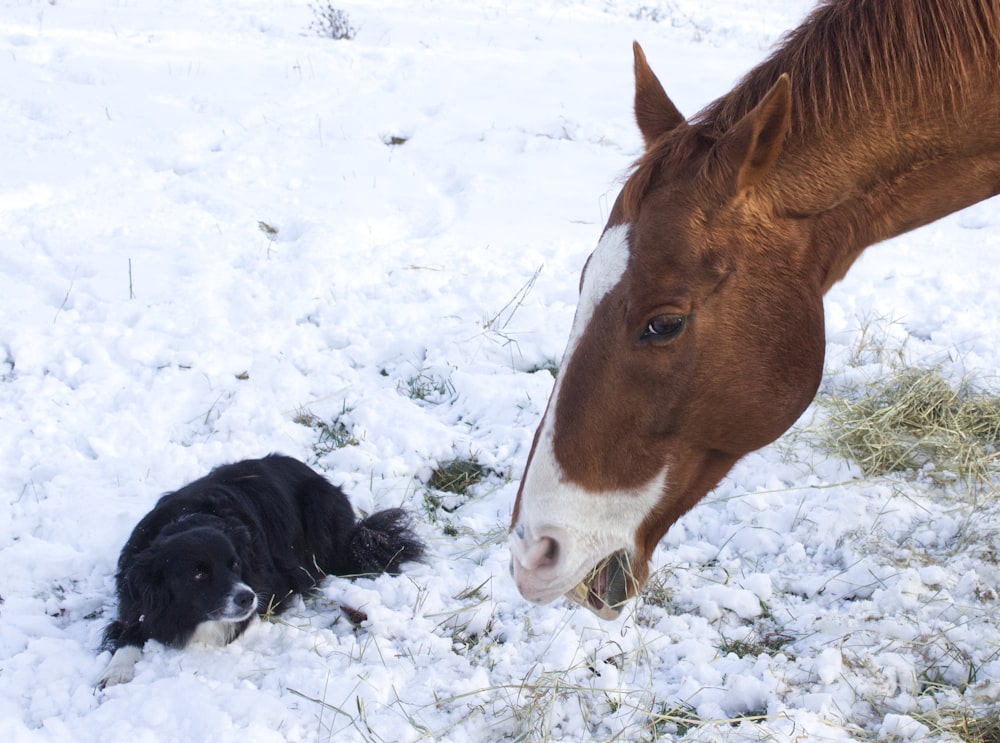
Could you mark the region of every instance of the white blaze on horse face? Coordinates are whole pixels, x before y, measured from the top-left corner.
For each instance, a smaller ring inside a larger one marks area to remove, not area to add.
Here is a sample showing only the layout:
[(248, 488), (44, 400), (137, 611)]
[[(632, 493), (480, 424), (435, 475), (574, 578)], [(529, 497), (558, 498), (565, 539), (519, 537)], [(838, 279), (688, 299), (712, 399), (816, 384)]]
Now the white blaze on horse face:
[(564, 357), (564, 364), (568, 360), (583, 334), (599, 303), (621, 280), (626, 270), (630, 254), (630, 247), (628, 237), (628, 225), (623, 224), (608, 228), (602, 236), (596, 248), (591, 255), (586, 266), (576, 313)]
[[(554, 447), (556, 404), (564, 377), (560, 374), (557, 378), (529, 466), (524, 476), (517, 522), (511, 530), (512, 571), (518, 588), (525, 598), (540, 603), (547, 603), (572, 590), (605, 558), (622, 549), (634, 554), (636, 532), (647, 514), (653, 509), (661, 497), (666, 479), (666, 469), (643, 486), (635, 489), (598, 492), (589, 491), (569, 480), (556, 459)], [(621, 280), (629, 260), (628, 225), (617, 225), (606, 230), (586, 267), (577, 310), (563, 361), (563, 368), (567, 367), (599, 303)]]

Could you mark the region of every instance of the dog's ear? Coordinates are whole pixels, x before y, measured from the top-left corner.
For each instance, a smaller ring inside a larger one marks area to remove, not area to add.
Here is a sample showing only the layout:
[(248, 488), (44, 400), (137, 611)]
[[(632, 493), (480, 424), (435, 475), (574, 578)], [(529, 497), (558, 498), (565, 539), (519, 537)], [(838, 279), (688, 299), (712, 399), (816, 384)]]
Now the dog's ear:
[(122, 593), (120, 610), (122, 622), (127, 625), (137, 622), (147, 622), (162, 614), (171, 601), (164, 574), (164, 563), (154, 546), (134, 556), (130, 563), (119, 574), (119, 586)]

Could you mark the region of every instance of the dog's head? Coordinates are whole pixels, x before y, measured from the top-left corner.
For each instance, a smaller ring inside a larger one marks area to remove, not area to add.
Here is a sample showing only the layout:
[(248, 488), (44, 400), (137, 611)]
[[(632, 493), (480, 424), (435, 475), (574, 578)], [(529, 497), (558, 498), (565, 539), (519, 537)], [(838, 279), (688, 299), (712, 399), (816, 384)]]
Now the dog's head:
[(239, 634), (256, 612), (258, 599), (252, 588), (242, 578), (239, 543), (245, 538), (242, 533), (234, 533), (215, 517), (191, 516), (166, 528), (147, 549), (140, 553), (121, 577), (125, 588), (142, 609), (141, 621), (146, 636), (166, 644), (183, 647), (207, 623), (214, 628), (215, 641), (224, 644)]

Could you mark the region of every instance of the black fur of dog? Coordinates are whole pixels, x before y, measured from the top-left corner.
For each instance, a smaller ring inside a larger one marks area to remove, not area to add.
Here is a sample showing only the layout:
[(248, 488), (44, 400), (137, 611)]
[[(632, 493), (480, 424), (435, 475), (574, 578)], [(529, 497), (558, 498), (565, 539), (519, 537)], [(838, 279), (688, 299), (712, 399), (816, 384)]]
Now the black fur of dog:
[(119, 558), (116, 580), (118, 615), (105, 630), (103, 647), (114, 654), (99, 683), (102, 687), (131, 680), (144, 643), (150, 639), (179, 648), (196, 641), (223, 646), (240, 635), (257, 614), (281, 612), (293, 595), (307, 591), (326, 575), (355, 576), (398, 572), (403, 563), (422, 559), (424, 546), (411, 530), (405, 510), (388, 508), (357, 522), (345, 493), (300, 461), (274, 453), (266, 457), (217, 467), (208, 475), (162, 497), (134, 529)]

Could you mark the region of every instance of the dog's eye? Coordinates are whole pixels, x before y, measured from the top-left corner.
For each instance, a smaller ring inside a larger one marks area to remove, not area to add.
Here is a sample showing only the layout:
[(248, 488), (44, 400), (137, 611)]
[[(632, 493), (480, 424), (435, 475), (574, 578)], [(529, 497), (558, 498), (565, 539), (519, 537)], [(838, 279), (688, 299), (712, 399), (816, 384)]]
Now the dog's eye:
[(240, 564), (238, 560), (234, 559), (230, 561), (229, 567), (230, 571), (235, 572), (239, 570)]
[(194, 569), (192, 576), (194, 582), (203, 582), (208, 579), (209, 573), (207, 569), (203, 567), (199, 566)]

